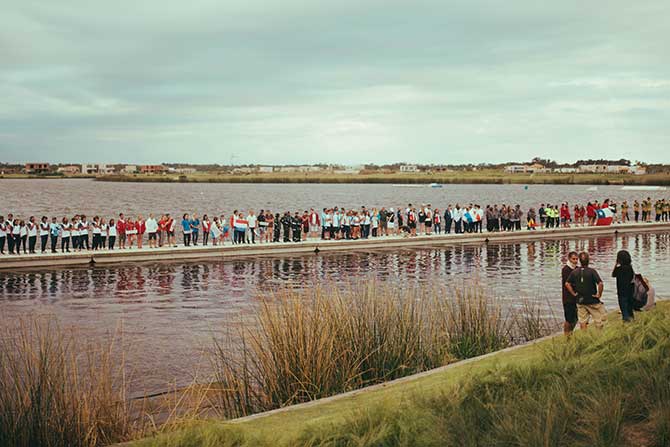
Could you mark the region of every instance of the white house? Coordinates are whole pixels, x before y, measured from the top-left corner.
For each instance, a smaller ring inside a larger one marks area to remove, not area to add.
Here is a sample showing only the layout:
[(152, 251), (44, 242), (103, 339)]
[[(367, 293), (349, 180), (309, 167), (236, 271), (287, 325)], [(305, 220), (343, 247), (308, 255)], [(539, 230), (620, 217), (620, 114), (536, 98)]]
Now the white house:
[(274, 167), (272, 166), (259, 166), (258, 168), (258, 172), (261, 173), (271, 173), (274, 171)]
[(608, 165), (602, 164), (592, 164), (590, 165), (583, 165), (579, 166), (579, 172), (586, 173), (606, 173), (608, 170)]
[(625, 174), (630, 173), (630, 167), (625, 165), (608, 165), (607, 168), (607, 172), (610, 173), (614, 173)]
[(400, 165), (400, 172), (405, 173), (411, 173), (418, 172), (418, 168), (417, 165), (408, 165), (402, 164), (404, 165)]
[(568, 167), (565, 167), (561, 168), (555, 168), (554, 171), (555, 173), (568, 174), (576, 173), (577, 171), (577, 169), (576, 168)]
[(136, 165), (126, 165), (122, 170), (121, 172), (125, 174), (132, 174), (137, 173), (138, 169)]
[(99, 174), (103, 175), (110, 174), (114, 173), (114, 168), (105, 164), (82, 164), (81, 173), (90, 175), (95, 174)]

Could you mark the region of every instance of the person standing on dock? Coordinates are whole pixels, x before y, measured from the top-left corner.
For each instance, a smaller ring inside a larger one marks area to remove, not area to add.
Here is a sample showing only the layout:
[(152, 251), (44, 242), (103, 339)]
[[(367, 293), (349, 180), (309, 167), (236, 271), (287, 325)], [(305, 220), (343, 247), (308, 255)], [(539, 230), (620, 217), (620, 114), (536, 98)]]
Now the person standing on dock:
[(4, 255), (5, 253), (4, 254), (5, 245), (7, 237), (7, 230), (6, 223), (4, 217), (5, 216), (0, 216), (0, 254)]
[(50, 233), (50, 243), (51, 253), (56, 253), (59, 234), (60, 232), (60, 227), (57, 221), (57, 217), (53, 217), (49, 227)]
[(564, 333), (566, 336), (572, 333), (578, 321), (577, 303), (575, 298), (571, 292), (567, 289), (566, 285), (571, 274), (577, 267), (578, 259), (578, 253), (572, 250), (568, 255), (567, 264), (563, 266), (561, 274), (562, 278), (562, 301), (564, 312)]
[(181, 224), (182, 228), (183, 238), (183, 242), (184, 246), (189, 247), (191, 242), (191, 222), (187, 213), (186, 212), (183, 216)]
[(256, 244), (256, 237), (257, 217), (252, 209), (250, 211), (246, 218), (248, 228), (250, 233), (247, 242), (251, 242), (252, 244)]
[(109, 251), (114, 249), (117, 236), (117, 227), (115, 223), (114, 219), (110, 219), (108, 225), (108, 247)]
[(116, 231), (119, 242), (119, 249), (125, 249), (126, 239), (126, 230), (124, 214), (120, 212), (118, 220), (116, 223)]
[(197, 214), (193, 212), (193, 216), (190, 220), (191, 237), (191, 241), (193, 245), (193, 246), (197, 246), (198, 244), (200, 225), (200, 221)]
[(462, 225), (463, 213), (461, 209), (459, 204), (456, 204), (455, 208), (452, 211), (452, 219), (454, 222), (455, 229), (455, 233), (458, 234), (462, 233)]
[(568, 291), (577, 301), (578, 320), (581, 329), (586, 330), (590, 321), (594, 322), (596, 328), (602, 328), (607, 318), (607, 314), (604, 305), (601, 301), (604, 286), (601, 278), (596, 270), (589, 267), (590, 260), (588, 252), (581, 252), (579, 255), (580, 267), (573, 270), (565, 284)]
[(148, 237), (149, 248), (157, 248), (157, 233), (159, 229), (159, 225), (155, 218), (153, 213), (150, 213), (148, 218), (145, 223), (146, 230)]
[(48, 239), (50, 232), (50, 225), (47, 216), (42, 216), (39, 226), (40, 241), (41, 253), (46, 253), (48, 246)]

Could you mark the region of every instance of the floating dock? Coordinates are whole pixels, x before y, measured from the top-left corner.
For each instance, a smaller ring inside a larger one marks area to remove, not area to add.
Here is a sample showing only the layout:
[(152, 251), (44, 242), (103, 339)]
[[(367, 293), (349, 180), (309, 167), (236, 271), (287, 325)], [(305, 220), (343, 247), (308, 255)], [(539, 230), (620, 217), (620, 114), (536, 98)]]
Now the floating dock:
[(239, 259), (253, 257), (310, 254), (324, 252), (420, 247), (439, 247), (443, 246), (517, 242), (630, 234), (662, 232), (670, 231), (670, 223), (664, 222), (617, 224), (609, 226), (599, 226), (525, 230), (510, 232), (496, 232), (449, 234), (409, 237), (393, 236), (354, 240), (329, 240), (311, 239), (300, 243), (288, 242), (232, 245), (228, 240), (225, 245), (214, 246), (145, 248), (120, 249), (71, 253), (54, 253), (19, 255), (0, 255), (0, 270), (55, 268), (64, 268), (76, 266), (101, 265), (134, 262), (183, 261)]

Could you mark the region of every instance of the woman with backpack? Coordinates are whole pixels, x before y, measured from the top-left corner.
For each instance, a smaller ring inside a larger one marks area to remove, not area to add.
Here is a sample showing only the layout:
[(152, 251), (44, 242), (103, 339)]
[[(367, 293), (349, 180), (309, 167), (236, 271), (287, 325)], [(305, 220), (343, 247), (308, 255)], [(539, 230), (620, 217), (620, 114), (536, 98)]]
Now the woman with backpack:
[(634, 272), (632, 266), (632, 260), (629, 252), (625, 250), (620, 250), (617, 254), (615, 266), (612, 273), (612, 277), (616, 278), (618, 301), (622, 316), (623, 321), (628, 322), (634, 320), (633, 310)]

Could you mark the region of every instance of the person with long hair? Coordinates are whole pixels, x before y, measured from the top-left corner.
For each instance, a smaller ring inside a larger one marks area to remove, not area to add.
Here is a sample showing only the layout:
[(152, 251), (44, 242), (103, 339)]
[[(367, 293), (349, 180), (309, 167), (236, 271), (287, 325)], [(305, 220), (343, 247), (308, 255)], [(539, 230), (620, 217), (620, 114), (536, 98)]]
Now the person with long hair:
[(634, 271), (632, 267), (632, 260), (629, 252), (625, 250), (620, 250), (617, 254), (615, 267), (612, 272), (612, 277), (616, 278), (618, 303), (621, 311), (623, 321), (628, 322), (634, 319), (633, 307), (634, 275)]

